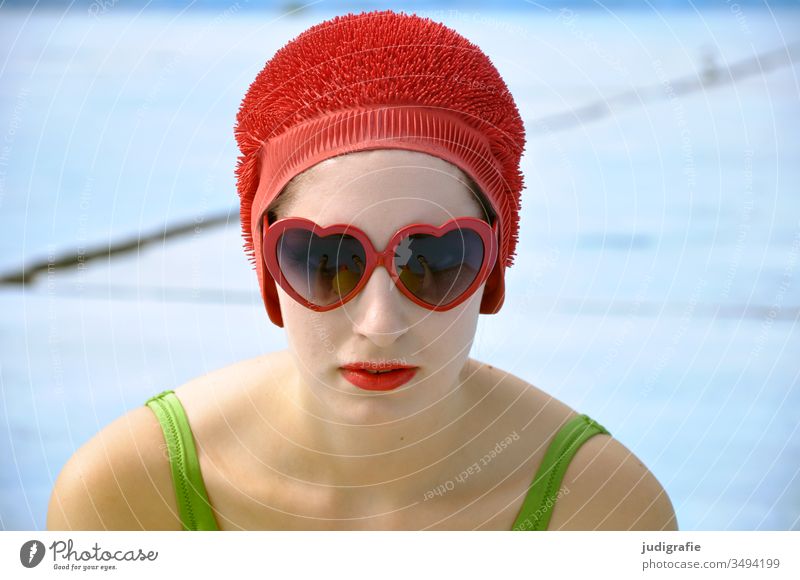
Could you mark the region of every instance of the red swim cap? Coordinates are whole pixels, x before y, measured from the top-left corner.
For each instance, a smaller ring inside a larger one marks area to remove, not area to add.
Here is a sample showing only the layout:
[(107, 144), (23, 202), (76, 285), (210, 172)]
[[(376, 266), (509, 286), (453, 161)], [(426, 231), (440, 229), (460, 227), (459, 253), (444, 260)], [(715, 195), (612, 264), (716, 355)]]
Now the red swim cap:
[(313, 26), (277, 51), (251, 84), (237, 114), (235, 136), (241, 153), (236, 169), (245, 252), (256, 268), (265, 306), (272, 322), (283, 327), (275, 282), (267, 272), (260, 249), (267, 207), (294, 176), (327, 158), (360, 150), (394, 148), (418, 151), (439, 157), (459, 167), (477, 183), (492, 205), (499, 220), (499, 257), (484, 288), (480, 313), (496, 313), (504, 301), (504, 269), (512, 264), (518, 236), (518, 218), (523, 178), (519, 165), (525, 144), (524, 125), (512, 96), (492, 62), (478, 47), (453, 30), (428, 18), (385, 10), (339, 16)]

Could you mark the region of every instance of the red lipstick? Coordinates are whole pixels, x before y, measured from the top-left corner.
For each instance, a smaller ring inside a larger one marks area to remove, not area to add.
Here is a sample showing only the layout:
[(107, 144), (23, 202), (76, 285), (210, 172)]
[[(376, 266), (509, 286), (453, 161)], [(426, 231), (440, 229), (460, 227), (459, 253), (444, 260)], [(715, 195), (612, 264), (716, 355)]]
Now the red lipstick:
[(397, 388), (411, 380), (417, 371), (418, 367), (393, 363), (357, 362), (341, 366), (340, 370), (344, 378), (354, 385), (364, 390), (379, 391), (387, 391)]

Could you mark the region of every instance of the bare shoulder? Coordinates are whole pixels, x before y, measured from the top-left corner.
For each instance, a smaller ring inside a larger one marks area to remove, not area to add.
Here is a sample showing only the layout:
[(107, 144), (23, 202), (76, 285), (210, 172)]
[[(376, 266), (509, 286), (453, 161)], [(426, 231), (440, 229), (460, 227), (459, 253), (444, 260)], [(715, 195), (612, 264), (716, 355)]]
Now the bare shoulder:
[[(46, 527), (50, 530), (183, 530), (180, 520), (168, 452), (161, 425), (152, 410), (143, 404), (110, 423), (75, 452), (60, 471), (50, 496)], [(238, 362), (194, 378), (173, 389), (186, 411), (199, 448), (200, 459), (211, 476), (215, 474), (209, 469), (208, 454), (224, 458), (226, 450), (224, 434), (231, 421), (235, 424), (252, 405), (251, 395), (268, 396), (278, 390), (258, 388), (265, 381), (280, 384), (289, 363), (287, 351), (278, 351)]]
[(291, 356), (287, 349), (263, 354), (256, 357), (242, 360), (195, 378), (174, 390), (183, 405), (190, 420), (193, 432), (209, 452), (213, 450), (215, 438), (230, 430), (231, 425), (247, 419), (247, 413), (252, 413), (252, 408), (270, 409), (274, 407), (273, 403), (281, 391), (280, 386), (286, 383), (292, 367)]
[(673, 531), (678, 529), (675, 513), (671, 502), (662, 485), (637, 456), (612, 436), (607, 434), (598, 434), (587, 440), (577, 451), (566, 471), (563, 482), (563, 492), (555, 503), (548, 530), (642, 530)]
[[(566, 470), (562, 484), (562, 491), (556, 499), (548, 530), (677, 530), (677, 522), (672, 504), (662, 485), (638, 457), (610, 434), (599, 434), (590, 438), (579, 447)], [(489, 410), (497, 415), (507, 407), (512, 412), (505, 414), (514, 425), (522, 425), (531, 448), (537, 449), (534, 468), (541, 460), (548, 445), (560, 427), (580, 412), (532, 384), (506, 371), (471, 359), (471, 364), (485, 389), (504, 385), (495, 399), (495, 407)]]
[[(474, 378), (482, 394), (491, 392), (491, 397), (486, 397), (493, 403), (486, 408), (493, 414), (502, 411), (507, 421), (517, 423), (524, 418), (523, 424), (531, 439), (535, 440), (541, 437), (547, 438), (552, 434), (552, 430), (577, 413), (571, 407), (550, 394), (531, 383), (502, 368), (470, 358), (467, 368), (469, 375)], [(506, 409), (512, 411), (507, 414)]]
[(183, 396), (189, 397), (195, 393), (204, 395), (213, 394), (215, 399), (231, 394), (233, 395), (242, 394), (243, 389), (251, 387), (260, 388), (264, 383), (279, 382), (283, 380), (287, 369), (291, 364), (291, 356), (287, 349), (263, 354), (255, 357), (238, 361), (227, 366), (216, 369), (195, 378), (175, 389), (176, 394), (183, 400)]
[(161, 426), (152, 410), (143, 405), (128, 412), (105, 427), (72, 455), (60, 472), (50, 497), (46, 524), (48, 530), (177, 530), (183, 529), (177, 514), (177, 507), (172, 481), (171, 469)]

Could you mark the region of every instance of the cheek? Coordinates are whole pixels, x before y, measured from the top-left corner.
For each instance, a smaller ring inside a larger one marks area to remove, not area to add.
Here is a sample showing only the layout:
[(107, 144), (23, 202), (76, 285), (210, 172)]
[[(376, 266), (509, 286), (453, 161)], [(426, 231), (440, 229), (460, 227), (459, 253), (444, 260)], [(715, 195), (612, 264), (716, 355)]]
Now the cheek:
[(445, 312), (450, 320), (448, 322), (453, 332), (457, 332), (461, 336), (468, 338), (472, 340), (477, 324), (483, 292), (483, 285), (466, 301), (450, 311)]
[(320, 313), (306, 308), (293, 300), (280, 289), (279, 296), (284, 327), (291, 350), (310, 368), (328, 366), (330, 360), (335, 358), (337, 350), (333, 329), (330, 328), (330, 322), (324, 313)]
[(468, 358), (472, 341), (474, 340), (480, 308), (481, 292), (479, 291), (464, 303), (448, 311), (430, 313), (417, 327), (423, 347), (425, 347), (427, 359), (439, 361), (441, 365), (453, 365), (458, 366)]
[[(424, 312), (416, 322), (412, 323), (404, 340), (413, 348), (428, 365), (460, 369), (468, 357), (477, 326), (482, 292), (480, 288), (471, 298), (457, 307), (445, 312)], [(352, 336), (352, 328), (346, 316), (339, 320), (330, 313), (319, 313), (306, 308), (295, 301), (279, 288), (278, 293), (284, 325), (290, 347), (310, 369), (323, 370), (336, 360), (339, 349)]]

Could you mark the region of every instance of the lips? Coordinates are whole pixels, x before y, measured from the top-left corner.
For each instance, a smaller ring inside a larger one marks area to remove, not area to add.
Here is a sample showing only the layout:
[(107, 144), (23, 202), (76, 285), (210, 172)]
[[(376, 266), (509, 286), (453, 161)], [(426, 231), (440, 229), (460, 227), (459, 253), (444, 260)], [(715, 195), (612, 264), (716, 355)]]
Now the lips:
[(355, 386), (365, 390), (380, 391), (385, 391), (397, 388), (411, 380), (417, 371), (418, 367), (388, 363), (380, 363), (358, 362), (340, 366), (340, 371), (345, 379)]
[(340, 367), (344, 369), (378, 371), (390, 371), (404, 369), (412, 369), (417, 367), (410, 365), (401, 364), (390, 361), (381, 361), (379, 362), (357, 362), (345, 364)]

